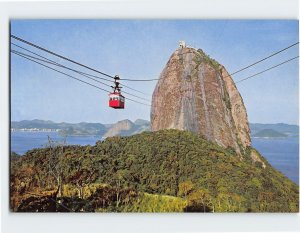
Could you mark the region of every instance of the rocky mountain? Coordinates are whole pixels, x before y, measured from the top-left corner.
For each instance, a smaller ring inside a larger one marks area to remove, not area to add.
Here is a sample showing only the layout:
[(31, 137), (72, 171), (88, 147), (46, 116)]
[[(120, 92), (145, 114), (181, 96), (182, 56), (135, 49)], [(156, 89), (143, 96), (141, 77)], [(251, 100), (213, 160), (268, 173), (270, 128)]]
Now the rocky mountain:
[(115, 124), (110, 128), (108, 130), (103, 136), (104, 138), (108, 137), (117, 136), (128, 136), (136, 134), (144, 131), (148, 131), (150, 130), (149, 123), (150, 122), (146, 121), (138, 119), (137, 121), (136, 119), (135, 123), (129, 120), (124, 120), (120, 121)]
[(151, 117), (151, 130), (156, 131), (163, 129), (174, 129), (187, 130), (202, 135), (207, 139), (214, 142), (223, 147), (232, 147), (238, 154), (243, 153), (246, 147), (251, 145), (250, 133), (246, 110), (242, 98), (237, 89), (231, 77), (223, 66), (216, 61), (212, 59), (200, 49), (185, 47), (176, 50), (171, 56), (161, 74), (152, 96)]

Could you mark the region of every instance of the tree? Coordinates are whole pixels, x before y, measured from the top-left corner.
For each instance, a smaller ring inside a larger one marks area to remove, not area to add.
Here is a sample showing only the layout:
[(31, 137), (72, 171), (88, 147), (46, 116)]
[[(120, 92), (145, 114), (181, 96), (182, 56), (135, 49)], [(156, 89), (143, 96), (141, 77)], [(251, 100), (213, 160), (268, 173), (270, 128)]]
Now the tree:
[(178, 189), (179, 189), (178, 195), (184, 197), (186, 199), (187, 197), (193, 189), (194, 187), (193, 183), (190, 181), (186, 181), (179, 183), (179, 185)]
[(121, 190), (121, 183), (125, 181), (125, 178), (128, 171), (126, 170), (119, 170), (113, 177), (114, 183), (115, 181), (116, 193), (116, 207), (118, 208), (121, 201), (121, 194), (120, 196)]
[(48, 146), (50, 150), (50, 155), (48, 161), (48, 171), (55, 179), (57, 183), (57, 188), (56, 197), (60, 197), (62, 196), (63, 188), (63, 165), (64, 147), (66, 144), (66, 136), (63, 141), (64, 142), (57, 142), (53, 140), (48, 135)]
[(93, 155), (89, 154), (71, 154), (66, 156), (64, 164), (65, 164), (64, 174), (67, 182), (74, 185), (78, 188), (79, 194), (79, 196), (82, 200), (84, 197), (84, 193), (83, 191), (85, 187), (90, 185), (91, 183), (95, 182), (98, 177), (100, 168), (101, 168), (99, 163), (98, 162), (98, 156)]
[(210, 193), (207, 189), (200, 189), (193, 191), (188, 197), (189, 205), (187, 209), (193, 212), (211, 212), (211, 208), (212, 199)]

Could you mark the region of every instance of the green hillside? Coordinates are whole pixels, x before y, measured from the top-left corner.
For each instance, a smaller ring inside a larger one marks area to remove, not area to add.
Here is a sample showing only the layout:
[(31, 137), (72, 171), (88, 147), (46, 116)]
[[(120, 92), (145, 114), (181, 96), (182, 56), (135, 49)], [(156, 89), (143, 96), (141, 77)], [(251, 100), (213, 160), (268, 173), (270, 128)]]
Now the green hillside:
[[(22, 157), (13, 161), (11, 176), (11, 207), (13, 211), (49, 211), (53, 212), (59, 211), (142, 212), (298, 212), (299, 187), (279, 172), (270, 166), (267, 161), (251, 148), (247, 149), (247, 154), (242, 157), (236, 154), (230, 149), (225, 149), (187, 131), (171, 130), (164, 130), (156, 132), (146, 132), (128, 137), (116, 137), (108, 138), (104, 141), (98, 141), (95, 146), (70, 146), (30, 150)], [(263, 168), (261, 163), (254, 163), (250, 155), (253, 150), (267, 166)]]

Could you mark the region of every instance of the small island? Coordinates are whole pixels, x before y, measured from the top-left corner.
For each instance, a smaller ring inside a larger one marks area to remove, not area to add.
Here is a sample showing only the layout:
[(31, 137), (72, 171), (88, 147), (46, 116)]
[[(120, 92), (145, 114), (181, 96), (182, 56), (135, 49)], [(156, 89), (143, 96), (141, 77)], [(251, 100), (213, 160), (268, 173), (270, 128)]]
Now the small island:
[(287, 137), (287, 135), (283, 133), (276, 131), (272, 129), (264, 129), (254, 134), (253, 137), (260, 138), (283, 138)]

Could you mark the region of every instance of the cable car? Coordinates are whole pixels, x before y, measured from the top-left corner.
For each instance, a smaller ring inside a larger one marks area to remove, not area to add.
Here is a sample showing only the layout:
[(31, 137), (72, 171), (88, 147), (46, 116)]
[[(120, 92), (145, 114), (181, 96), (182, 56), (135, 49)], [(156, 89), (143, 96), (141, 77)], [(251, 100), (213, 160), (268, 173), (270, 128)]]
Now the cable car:
[(114, 78), (115, 80), (114, 85), (115, 83), (115, 86), (111, 86), (113, 89), (113, 93), (112, 91), (109, 95), (109, 107), (116, 109), (124, 109), (125, 105), (125, 98), (121, 93), (121, 88), (123, 88), (119, 86), (120, 82), (117, 80), (120, 80), (119, 76), (116, 75)]
[(124, 109), (125, 103), (125, 97), (120, 94), (122, 93), (117, 92), (113, 92), (109, 94), (109, 107), (117, 109)]

